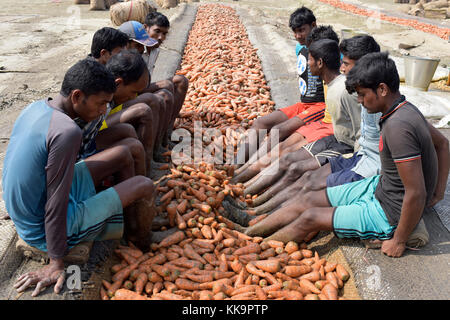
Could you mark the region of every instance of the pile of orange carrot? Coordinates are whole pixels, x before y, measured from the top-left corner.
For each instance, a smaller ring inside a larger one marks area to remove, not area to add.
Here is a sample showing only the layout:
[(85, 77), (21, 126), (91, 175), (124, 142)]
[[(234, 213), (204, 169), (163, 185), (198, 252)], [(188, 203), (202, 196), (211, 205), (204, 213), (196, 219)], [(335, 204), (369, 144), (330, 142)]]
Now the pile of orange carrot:
[[(251, 204), (252, 198), (243, 196), (243, 185), (229, 183), (234, 171), (232, 166), (201, 162), (194, 165), (189, 163), (169, 166), (170, 172), (158, 186), (158, 213), (168, 219), (168, 227), (178, 229), (159, 243), (152, 244), (150, 252), (144, 253), (132, 244), (117, 247), (116, 253), (121, 262), (110, 269), (113, 275), (110, 281), (104, 280), (100, 293), (102, 299), (125, 300), (261, 300), (270, 299), (309, 300), (342, 299), (342, 289), (349, 276), (348, 272), (340, 265), (326, 260), (307, 248), (305, 243), (266, 241), (260, 237), (251, 237), (239, 231), (234, 223), (223, 216), (222, 202), (227, 194), (237, 200)], [(226, 6), (209, 4), (200, 6), (187, 45), (179, 74), (186, 74), (190, 79), (190, 90), (180, 117), (177, 121), (177, 127), (192, 130), (195, 121), (202, 121), (203, 126), (223, 130), (224, 134), (235, 139), (234, 130), (251, 125), (252, 114), (260, 115), (270, 111), (273, 105), (261, 68), (260, 63), (234, 10)], [(252, 220), (253, 224), (266, 216), (262, 215)], [(234, 145), (236, 139), (228, 141)]]
[(158, 245), (154, 244), (151, 252), (145, 254), (134, 246), (119, 246), (116, 252), (123, 262), (112, 267), (112, 282), (104, 281), (101, 290), (101, 298), (105, 300), (222, 300), (265, 300), (269, 299), (296, 300), (340, 300), (339, 291), (349, 278), (349, 273), (339, 264), (329, 262), (314, 252), (294, 242), (283, 244), (282, 242), (247, 236), (220, 223), (214, 218), (205, 218), (196, 222), (197, 228), (201, 227), (201, 232), (194, 236), (189, 236), (187, 231), (180, 230), (165, 238)]
[(443, 39), (448, 40), (450, 36), (450, 28), (443, 28), (433, 25), (421, 22), (414, 19), (408, 19), (391, 16), (381, 13), (375, 13), (374, 11), (360, 8), (352, 4), (346, 3), (342, 1), (338, 0), (319, 0), (333, 6), (352, 13), (369, 17), (375, 17), (385, 21), (400, 25), (407, 26), (411, 27), (424, 32), (434, 34)]

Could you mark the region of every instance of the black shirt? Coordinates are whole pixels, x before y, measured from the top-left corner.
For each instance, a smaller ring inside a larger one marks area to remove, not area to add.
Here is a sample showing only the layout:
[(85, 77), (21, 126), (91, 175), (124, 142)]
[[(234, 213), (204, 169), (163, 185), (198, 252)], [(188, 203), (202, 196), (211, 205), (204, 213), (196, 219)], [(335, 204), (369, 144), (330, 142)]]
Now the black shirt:
[(410, 103), (402, 96), (380, 119), (381, 134), (379, 147), (381, 164), (381, 177), (375, 193), (376, 198), (378, 199), (386, 215), (390, 224), (394, 226), (398, 224), (400, 218), (404, 195), (405, 191), (404, 186), (398, 172), (396, 164), (399, 163), (421, 159), (424, 179), (425, 179), (426, 195), (427, 202), (430, 200), (434, 193), (437, 181), (438, 173), (438, 165), (436, 153), (426, 119), (416, 107)]

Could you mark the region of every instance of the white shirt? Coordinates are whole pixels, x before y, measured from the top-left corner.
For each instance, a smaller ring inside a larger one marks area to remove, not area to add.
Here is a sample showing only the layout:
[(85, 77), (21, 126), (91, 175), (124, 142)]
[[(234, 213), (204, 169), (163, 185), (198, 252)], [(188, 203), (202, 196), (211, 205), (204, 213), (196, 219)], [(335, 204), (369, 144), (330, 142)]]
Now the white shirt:
[(157, 59), (159, 54), (160, 50), (159, 48), (154, 48), (149, 51), (147, 51), (147, 47), (145, 47), (145, 50), (142, 56), (147, 65), (150, 75), (152, 75), (155, 65)]

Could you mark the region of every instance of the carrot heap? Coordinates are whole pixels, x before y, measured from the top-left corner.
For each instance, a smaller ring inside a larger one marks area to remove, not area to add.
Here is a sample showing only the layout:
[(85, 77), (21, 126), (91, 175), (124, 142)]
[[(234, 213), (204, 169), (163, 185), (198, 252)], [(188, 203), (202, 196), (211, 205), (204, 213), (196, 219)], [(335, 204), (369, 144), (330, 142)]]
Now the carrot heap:
[(266, 241), (257, 237), (252, 238), (212, 220), (211, 231), (214, 236), (210, 239), (202, 234), (193, 237), (187, 235), (187, 231), (178, 231), (153, 246), (153, 251), (144, 254), (133, 246), (129, 247), (121, 246), (115, 252), (123, 261), (111, 268), (113, 282), (104, 281), (100, 296), (105, 300), (262, 300), (270, 299), (283, 300), (338, 300), (344, 284), (349, 278), (349, 274), (341, 264), (333, 263), (319, 256), (317, 252), (306, 249), (306, 244), (299, 245), (292, 241), (286, 244), (276, 241)]
[(408, 19), (391, 16), (381, 13), (376, 13), (372, 10), (369, 10), (357, 7), (356, 5), (351, 4), (338, 0), (320, 0), (320, 1), (341, 9), (355, 14), (370, 17), (376, 17), (381, 20), (404, 26), (408, 26), (424, 32), (434, 34), (443, 39), (448, 40), (450, 36), (450, 28), (444, 28), (429, 24), (418, 21), (414, 19)]
[[(173, 163), (169, 166), (170, 172), (157, 187), (159, 194), (158, 214), (167, 218), (168, 226), (178, 229), (158, 243), (152, 243), (150, 252), (144, 253), (129, 242), (129, 246), (119, 246), (115, 252), (121, 262), (111, 267), (112, 277), (110, 281), (104, 280), (100, 293), (102, 300), (264, 300), (268, 299), (309, 300), (342, 299), (342, 289), (350, 274), (341, 265), (330, 262), (308, 249), (305, 243), (271, 241), (258, 237), (251, 237), (237, 230), (235, 224), (223, 216), (222, 202), (227, 195), (243, 202), (251, 203), (252, 198), (243, 196), (243, 185), (229, 183), (234, 171), (231, 166), (201, 162), (194, 165), (185, 163), (177, 165)], [(248, 127), (256, 116), (269, 112), (273, 106), (260, 63), (234, 10), (224, 5), (200, 5), (185, 51), (181, 68), (177, 73), (186, 75), (190, 80), (190, 90), (176, 127), (193, 131), (194, 121), (201, 121), (204, 128), (218, 128), (226, 137), (226, 141), (235, 146), (238, 135), (235, 130)], [(266, 217), (261, 215), (258, 220)]]

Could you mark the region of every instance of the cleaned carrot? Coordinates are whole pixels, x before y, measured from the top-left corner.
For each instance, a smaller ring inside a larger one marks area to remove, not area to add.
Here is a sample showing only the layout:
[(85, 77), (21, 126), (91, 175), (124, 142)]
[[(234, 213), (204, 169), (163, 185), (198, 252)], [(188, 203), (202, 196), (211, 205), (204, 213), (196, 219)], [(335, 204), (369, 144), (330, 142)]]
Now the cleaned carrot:
[(324, 269), (325, 273), (331, 272), (335, 270), (337, 265), (336, 263), (326, 262), (325, 267), (324, 265)]
[(312, 293), (320, 294), (321, 292), (320, 290), (316, 288), (314, 284), (310, 281), (306, 279), (301, 279), (299, 283), (301, 287), (305, 289), (310, 291)]
[(173, 189), (170, 190), (170, 191), (165, 194), (160, 198), (160, 202), (162, 203), (168, 201), (170, 201), (173, 197), (174, 199), (175, 194), (175, 190)]
[(291, 254), (299, 250), (298, 245), (297, 243), (293, 241), (290, 241), (285, 245), (284, 250), (289, 254)]
[(254, 253), (259, 253), (261, 252), (261, 248), (259, 244), (255, 243), (252, 243), (248, 245), (238, 249), (235, 251), (234, 252), (235, 255), (246, 255)]
[(338, 264), (336, 266), (336, 273), (339, 279), (341, 279), (343, 281), (347, 281), (349, 278), (350, 277), (349, 274), (342, 265)]
[(155, 296), (163, 299), (164, 300), (182, 300), (183, 298), (183, 296), (172, 293), (165, 291), (163, 291), (156, 294), (155, 295)]
[(212, 282), (213, 280), (213, 274), (204, 274), (200, 275), (192, 274), (187, 274), (186, 277), (191, 280), (198, 283)]
[(187, 279), (179, 278), (177, 280), (176, 278), (175, 284), (179, 289), (190, 290), (190, 291), (199, 290), (200, 288), (199, 283)]
[(319, 300), (319, 296), (316, 294), (308, 294), (304, 296), (304, 300)]
[(299, 266), (286, 266), (285, 269), (285, 274), (291, 277), (293, 277), (295, 278), (311, 272), (312, 268), (309, 266), (305, 265), (301, 265)]
[(339, 286), (337, 278), (335, 274), (333, 273), (335, 272), (330, 272), (326, 274), (326, 280), (332, 285), (336, 288), (340, 287)]
[(269, 246), (275, 249), (276, 248), (280, 248), (278, 247), (284, 248), (284, 243), (280, 241), (274, 240), (268, 240), (266, 241)]
[(162, 240), (159, 244), (160, 247), (168, 247), (181, 241), (185, 238), (185, 235), (183, 231), (178, 231), (168, 236)]
[(145, 273), (140, 273), (138, 276), (134, 285), (136, 293), (141, 294), (143, 291), (146, 284), (148, 280), (148, 275)]
[(188, 244), (186, 245), (185, 245), (183, 250), (185, 254), (186, 257), (199, 261), (204, 264), (205, 264), (208, 262), (194, 250), (193, 247)]
[(319, 272), (315, 270), (301, 276), (300, 279), (306, 279), (312, 282), (316, 282), (316, 281), (320, 280), (320, 276)]
[(269, 259), (271, 260), (260, 260), (252, 262), (256, 267), (262, 270), (270, 273), (274, 273), (278, 272), (281, 268), (281, 266), (279, 260), (273, 259)]
[(146, 297), (139, 294), (130, 290), (124, 289), (118, 289), (115, 293), (114, 295), (114, 299), (117, 300), (148, 300)]
[(109, 297), (106, 291), (102, 286), (100, 289), (100, 296), (101, 300), (109, 300)]
[(192, 203), (191, 206), (196, 209), (199, 209), (200, 211), (208, 214), (212, 212), (212, 210), (211, 206), (208, 205), (203, 203), (200, 204), (196, 203)]
[(327, 284), (323, 287), (322, 292), (322, 293), (326, 296), (328, 300), (337, 300), (338, 298), (338, 293), (337, 288), (330, 284)]
[(265, 273), (261, 270), (257, 268), (253, 262), (246, 264), (246, 269), (249, 273), (260, 276), (261, 277), (265, 277)]
[(309, 258), (313, 257), (313, 252), (311, 250), (305, 249), (301, 249), (302, 256), (305, 258)]
[(203, 225), (200, 230), (203, 236), (207, 239), (212, 239), (213, 237), (212, 231), (210, 226), (208, 225)]

